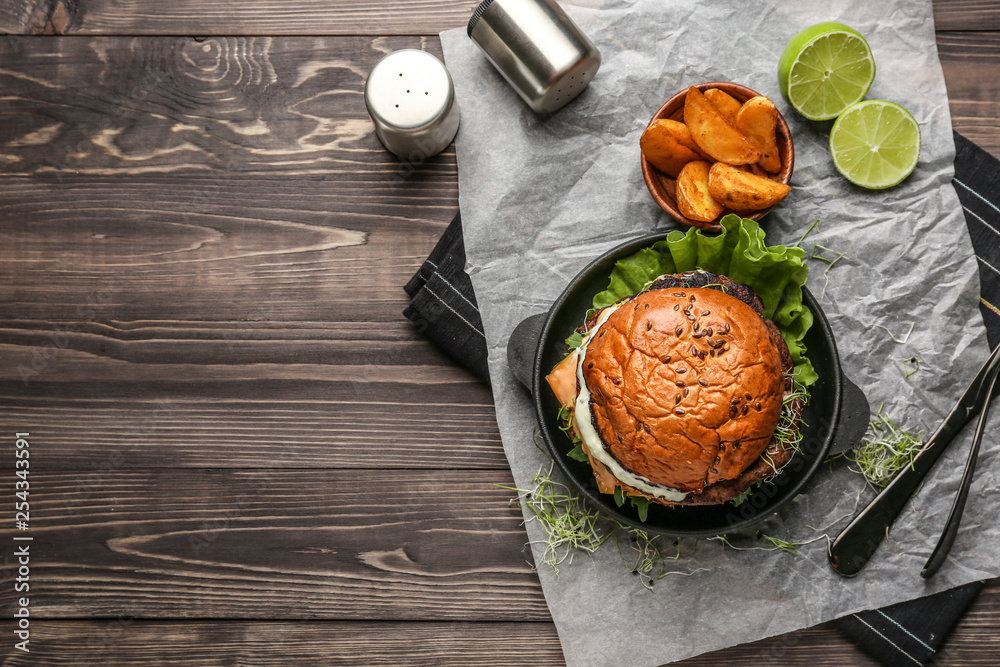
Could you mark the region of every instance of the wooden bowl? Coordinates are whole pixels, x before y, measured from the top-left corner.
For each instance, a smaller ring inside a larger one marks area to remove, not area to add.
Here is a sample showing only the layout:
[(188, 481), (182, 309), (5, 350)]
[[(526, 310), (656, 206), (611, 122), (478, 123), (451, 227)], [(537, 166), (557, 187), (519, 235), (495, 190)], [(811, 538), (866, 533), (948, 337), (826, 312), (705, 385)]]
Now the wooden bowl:
[[(683, 224), (714, 231), (722, 230), (718, 220), (730, 213), (736, 213), (746, 218), (759, 220), (774, 207), (753, 211), (739, 211), (725, 210), (715, 220), (708, 222), (690, 219), (681, 214), (676, 204), (676, 180), (652, 166), (642, 155), (641, 164), (644, 180), (652, 196), (664, 211)], [(794, 165), (794, 148), (790, 131), (783, 117), (779, 111), (776, 137), (782, 169), (772, 178), (785, 184), (789, 183)], [(684, 103), (687, 89), (685, 88), (666, 101), (652, 117), (649, 124), (659, 119), (666, 118), (683, 121)], [(727, 93), (742, 103), (760, 94), (745, 86), (727, 82), (707, 82), (694, 86), (703, 92), (711, 88), (717, 88)]]

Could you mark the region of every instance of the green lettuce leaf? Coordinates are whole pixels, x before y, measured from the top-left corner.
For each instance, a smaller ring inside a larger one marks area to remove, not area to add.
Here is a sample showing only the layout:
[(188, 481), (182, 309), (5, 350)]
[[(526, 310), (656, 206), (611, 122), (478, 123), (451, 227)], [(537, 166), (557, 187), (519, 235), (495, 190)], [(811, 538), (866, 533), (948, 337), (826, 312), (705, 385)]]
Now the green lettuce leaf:
[(594, 296), (594, 308), (602, 308), (641, 291), (645, 285), (663, 274), (682, 273), (699, 269), (727, 276), (752, 288), (763, 301), (765, 317), (773, 321), (787, 344), (793, 360), (795, 379), (804, 386), (811, 386), (818, 378), (808, 358), (803, 340), (813, 321), (813, 313), (802, 303), (802, 288), (807, 280), (808, 268), (804, 261), (805, 251), (798, 247), (765, 245), (765, 233), (755, 221), (731, 214), (721, 220), (722, 232), (710, 237), (694, 227), (686, 232), (672, 231), (661, 241), (617, 262), (611, 274), (608, 289)]

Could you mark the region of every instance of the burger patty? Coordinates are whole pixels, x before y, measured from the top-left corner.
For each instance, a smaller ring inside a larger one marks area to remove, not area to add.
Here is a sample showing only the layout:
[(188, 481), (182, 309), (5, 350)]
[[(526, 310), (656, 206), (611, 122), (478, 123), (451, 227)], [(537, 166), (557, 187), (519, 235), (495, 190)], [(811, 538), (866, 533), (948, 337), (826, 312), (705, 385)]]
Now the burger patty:
[[(763, 422), (774, 418), (751, 416), (745, 427), (739, 421), (752, 411), (753, 401), (736, 398), (729, 408), (729, 420), (718, 418), (718, 405), (680, 403), (681, 397), (688, 397), (688, 388), (674, 396), (678, 415), (683, 415), (685, 407), (695, 411), (682, 426), (672, 426), (663, 419), (656, 421), (655, 433), (680, 428), (668, 446), (677, 448), (675, 454), (664, 453), (661, 442), (645, 422), (650, 413), (662, 418), (659, 401), (668, 397), (625, 394), (618, 392), (622, 377), (611, 377), (617, 369), (621, 375), (634, 370), (615, 366), (615, 362), (604, 360), (604, 378), (597, 376), (593, 387), (587, 386), (592, 394), (590, 422), (601, 437), (604, 447), (625, 470), (654, 481), (658, 476), (673, 479), (671, 487), (686, 492), (684, 499), (676, 502), (653, 498), (664, 504), (701, 505), (718, 504), (739, 496), (753, 484), (773, 475), (789, 462), (794, 452), (773, 439), (773, 429), (760, 435)], [(660, 277), (640, 293), (623, 301), (645, 300), (644, 307), (649, 309), (649, 298), (639, 299), (645, 294), (662, 290), (707, 289), (723, 293), (749, 306), (760, 319), (753, 326), (751, 317), (741, 316), (752, 326), (763, 327), (767, 334), (755, 334), (770, 341), (765, 355), (775, 355), (761, 370), (757, 361), (750, 359), (745, 372), (762, 380), (748, 380), (753, 384), (777, 382), (777, 408), (780, 412), (780, 394), (791, 389), (788, 371), (792, 368), (791, 355), (772, 321), (763, 319), (763, 304), (751, 288), (724, 276), (702, 271), (688, 273)], [(708, 342), (711, 348), (691, 346), (695, 361), (706, 361), (708, 355), (723, 357), (722, 336), (707, 341), (699, 337), (695, 314), (708, 314), (709, 310), (691, 310), (695, 303), (693, 293), (688, 307), (683, 312), (692, 324), (684, 335), (694, 342)], [(662, 387), (663, 372), (654, 368), (655, 364), (638, 372), (644, 381)], [(636, 357), (624, 342), (616, 340), (617, 351), (631, 360)], [(765, 414), (775, 414), (775, 398), (764, 401)], [(619, 481), (618, 485), (631, 495), (648, 495)], [(691, 385), (696, 391), (710, 392), (716, 388), (701, 380), (702, 387)], [(796, 429), (804, 404), (793, 405)], [(741, 428), (748, 428), (748, 439), (742, 443), (746, 451), (737, 452), (741, 445)], [(600, 314), (595, 312), (587, 322), (587, 329), (594, 327)], [(607, 466), (591, 458), (596, 474)], [(717, 451), (704, 444), (713, 438), (719, 439)], [(675, 385), (684, 387), (689, 376), (678, 376)], [(686, 294), (667, 292), (654, 297), (671, 296), (688, 298)], [(638, 355), (640, 366), (650, 351), (645, 349)], [(783, 376), (770, 381), (762, 379), (776, 372)], [(742, 379), (744, 369), (736, 367), (736, 377)], [(654, 326), (651, 320), (642, 327), (649, 331)], [(756, 412), (761, 413), (761, 403), (756, 401)], [(680, 308), (682, 301), (673, 305), (673, 312)], [(701, 334), (720, 334), (702, 329)], [(710, 372), (715, 367), (704, 364)]]

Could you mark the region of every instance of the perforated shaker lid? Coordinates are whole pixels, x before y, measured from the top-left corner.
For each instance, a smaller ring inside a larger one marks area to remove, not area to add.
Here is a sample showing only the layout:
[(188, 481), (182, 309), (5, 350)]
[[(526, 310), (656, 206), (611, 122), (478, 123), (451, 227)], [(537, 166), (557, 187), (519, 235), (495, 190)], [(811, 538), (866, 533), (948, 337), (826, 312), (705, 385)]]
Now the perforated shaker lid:
[(406, 161), (419, 162), (441, 152), (450, 144), (458, 130), (459, 114), (452, 78), (442, 62), (431, 54), (416, 49), (404, 49), (389, 54), (376, 63), (369, 75), (365, 87), (365, 100), (367, 109), (375, 126), (376, 134), (387, 149)]

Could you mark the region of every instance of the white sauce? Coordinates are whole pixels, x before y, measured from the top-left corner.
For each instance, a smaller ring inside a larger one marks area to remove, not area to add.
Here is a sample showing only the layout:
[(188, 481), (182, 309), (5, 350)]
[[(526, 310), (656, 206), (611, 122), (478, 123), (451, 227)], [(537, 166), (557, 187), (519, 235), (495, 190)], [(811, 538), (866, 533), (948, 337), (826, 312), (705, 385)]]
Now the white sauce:
[(672, 488), (656, 484), (623, 468), (613, 456), (605, 450), (602, 442), (592, 423), (590, 392), (584, 379), (583, 370), (589, 343), (613, 312), (623, 304), (604, 308), (599, 316), (593, 329), (589, 332), (579, 348), (580, 352), (577, 367), (577, 379), (581, 390), (575, 404), (575, 422), (584, 444), (591, 456), (605, 465), (618, 480), (646, 494), (672, 502), (682, 501), (688, 494)]

